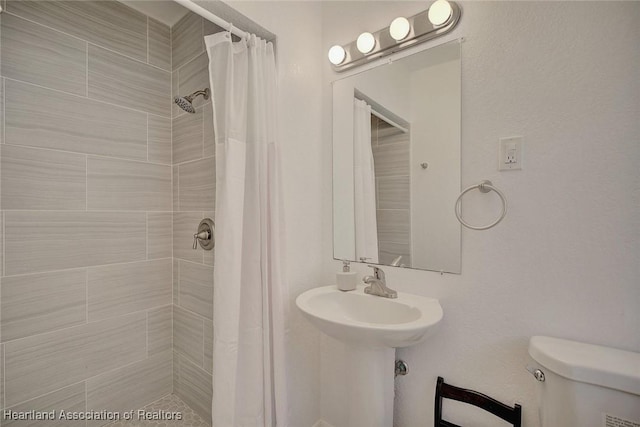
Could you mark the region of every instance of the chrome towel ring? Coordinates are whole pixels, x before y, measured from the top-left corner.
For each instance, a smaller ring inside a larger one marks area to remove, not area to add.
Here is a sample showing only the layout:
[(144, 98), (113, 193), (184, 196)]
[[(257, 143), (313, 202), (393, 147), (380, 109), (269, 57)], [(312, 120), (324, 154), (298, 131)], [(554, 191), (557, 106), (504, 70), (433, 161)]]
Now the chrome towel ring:
[[(458, 220), (463, 226), (473, 230), (486, 230), (491, 228), (498, 224), (506, 215), (507, 211), (507, 201), (505, 195), (498, 189), (492, 185), (491, 181), (485, 180), (480, 183), (469, 187), (462, 191), (462, 192), (457, 199), (455, 205), (455, 213)], [(474, 226), (467, 223), (462, 219), (461, 212), (461, 205), (462, 197), (468, 192), (477, 188), (483, 193), (487, 193), (493, 191), (497, 193), (502, 200), (503, 208), (501, 215), (493, 222), (485, 226)]]

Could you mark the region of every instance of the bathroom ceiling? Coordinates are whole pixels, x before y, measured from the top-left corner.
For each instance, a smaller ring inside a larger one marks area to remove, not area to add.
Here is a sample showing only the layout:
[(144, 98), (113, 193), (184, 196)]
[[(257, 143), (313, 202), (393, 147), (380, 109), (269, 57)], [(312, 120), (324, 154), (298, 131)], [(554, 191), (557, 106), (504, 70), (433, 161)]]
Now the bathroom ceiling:
[(122, 3), (159, 21), (171, 27), (179, 21), (184, 16), (188, 13), (188, 10), (179, 4), (171, 0), (118, 0)]

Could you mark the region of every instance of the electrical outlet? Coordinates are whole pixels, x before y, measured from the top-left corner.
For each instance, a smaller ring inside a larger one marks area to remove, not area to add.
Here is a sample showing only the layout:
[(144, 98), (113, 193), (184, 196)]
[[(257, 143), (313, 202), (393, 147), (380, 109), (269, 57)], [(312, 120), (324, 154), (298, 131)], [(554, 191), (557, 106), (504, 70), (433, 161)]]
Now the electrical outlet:
[(500, 138), (499, 142), (498, 159), (498, 170), (521, 170), (523, 161), (523, 137), (521, 136)]

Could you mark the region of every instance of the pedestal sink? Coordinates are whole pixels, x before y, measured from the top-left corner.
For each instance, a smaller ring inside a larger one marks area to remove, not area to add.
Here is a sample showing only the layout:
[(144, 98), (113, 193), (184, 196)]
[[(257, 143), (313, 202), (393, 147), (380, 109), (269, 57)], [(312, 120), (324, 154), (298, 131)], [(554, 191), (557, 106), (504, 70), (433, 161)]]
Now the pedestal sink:
[(345, 292), (339, 291), (334, 285), (311, 289), (298, 296), (295, 302), (306, 318), (322, 332), (342, 342), (349, 347), (350, 354), (349, 378), (345, 378), (345, 387), (350, 387), (349, 418), (348, 427), (392, 427), (393, 421), (394, 372), (395, 348), (411, 346), (426, 339), (443, 317), (443, 312), (438, 300), (399, 292), (397, 298), (393, 299), (364, 294), (364, 286), (359, 286), (355, 291)]

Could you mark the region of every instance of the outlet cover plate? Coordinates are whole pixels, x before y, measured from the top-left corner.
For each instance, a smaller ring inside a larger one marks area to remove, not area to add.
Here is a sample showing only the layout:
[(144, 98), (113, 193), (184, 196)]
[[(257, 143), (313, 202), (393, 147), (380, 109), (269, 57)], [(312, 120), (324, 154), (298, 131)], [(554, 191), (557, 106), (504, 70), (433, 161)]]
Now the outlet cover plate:
[(522, 136), (512, 136), (512, 137), (499, 138), (498, 163), (498, 170), (502, 171), (515, 170), (521, 170), (523, 163), (523, 150), (524, 144)]

